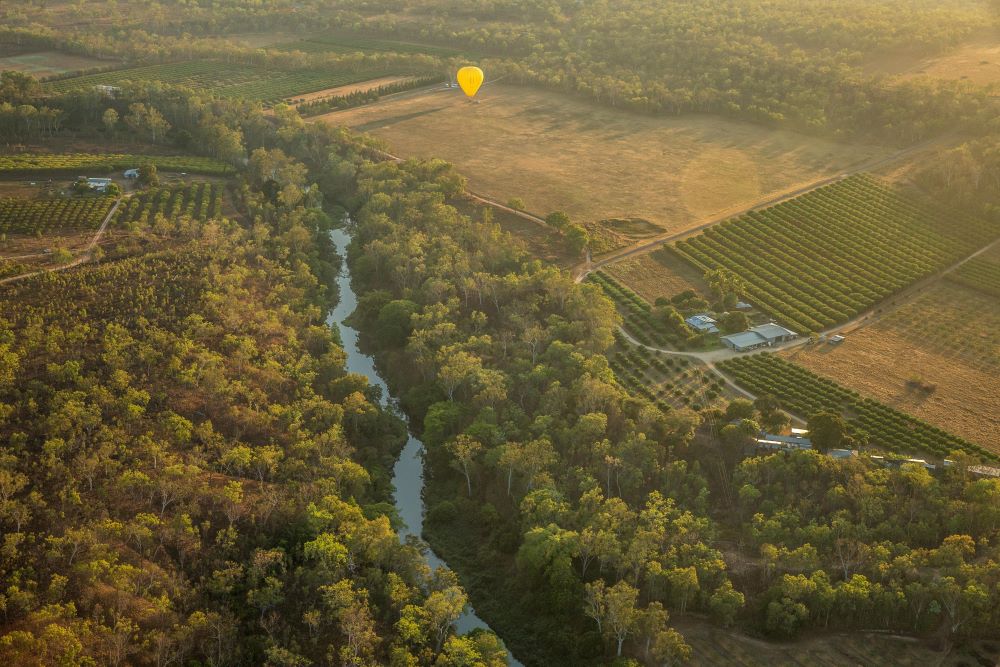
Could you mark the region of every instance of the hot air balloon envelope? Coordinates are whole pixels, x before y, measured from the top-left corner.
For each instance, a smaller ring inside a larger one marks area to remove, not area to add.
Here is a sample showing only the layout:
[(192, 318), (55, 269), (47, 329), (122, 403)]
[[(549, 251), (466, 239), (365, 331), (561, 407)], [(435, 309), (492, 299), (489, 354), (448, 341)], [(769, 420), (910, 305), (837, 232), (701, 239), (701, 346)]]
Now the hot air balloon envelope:
[(484, 73), (479, 67), (471, 66), (467, 66), (459, 69), (456, 76), (458, 84), (466, 95), (470, 98), (474, 97), (482, 84), (484, 80)]

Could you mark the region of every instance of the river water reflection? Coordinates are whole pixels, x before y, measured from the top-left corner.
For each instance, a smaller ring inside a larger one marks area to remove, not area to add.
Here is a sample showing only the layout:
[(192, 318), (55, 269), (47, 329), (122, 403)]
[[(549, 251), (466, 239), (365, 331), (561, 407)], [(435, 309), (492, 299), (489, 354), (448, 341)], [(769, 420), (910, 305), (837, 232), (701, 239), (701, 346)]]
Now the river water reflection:
[[(404, 541), (410, 535), (421, 537), (424, 512), (422, 491), (424, 482), (423, 471), (423, 444), (411, 434), (393, 469), (394, 503), (398, 513), (404, 524), (399, 531), (400, 540)], [(345, 319), (356, 309), (357, 299), (350, 282), (350, 271), (345, 262), (337, 281), (339, 292), (339, 300), (334, 310), (328, 315), (327, 324), (338, 328), (347, 360), (346, 365), (348, 371), (366, 376), (371, 384), (379, 386), (382, 391), (384, 407), (396, 411), (396, 399), (392, 397), (386, 384), (379, 374), (371, 357), (362, 353), (358, 346), (358, 332), (345, 324)], [(455, 624), (460, 635), (477, 628), (489, 629), (488, 625), (476, 615), (471, 606), (467, 606), (465, 611)], [(347, 230), (342, 228), (330, 231), (330, 237), (339, 255), (346, 258), (346, 250), (351, 238)], [(426, 559), (431, 568), (447, 567), (446, 563), (429, 548), (426, 553)], [(508, 663), (514, 667), (524, 666), (511, 656)]]

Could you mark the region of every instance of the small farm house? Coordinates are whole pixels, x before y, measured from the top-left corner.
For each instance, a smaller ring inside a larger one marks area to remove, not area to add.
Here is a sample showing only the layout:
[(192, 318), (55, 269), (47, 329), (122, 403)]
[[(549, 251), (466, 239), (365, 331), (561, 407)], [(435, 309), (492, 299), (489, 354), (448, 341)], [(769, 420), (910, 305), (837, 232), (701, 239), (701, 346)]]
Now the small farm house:
[(770, 346), (795, 339), (798, 335), (790, 330), (774, 323), (769, 323), (749, 328), (747, 331), (720, 337), (723, 344), (736, 351), (741, 352)]
[(685, 322), (695, 330), (702, 333), (718, 333), (719, 331), (716, 320), (707, 314), (697, 314), (686, 318)]
[(100, 193), (105, 193), (110, 185), (113, 183), (112, 179), (106, 178), (87, 178), (87, 184), (90, 189)]

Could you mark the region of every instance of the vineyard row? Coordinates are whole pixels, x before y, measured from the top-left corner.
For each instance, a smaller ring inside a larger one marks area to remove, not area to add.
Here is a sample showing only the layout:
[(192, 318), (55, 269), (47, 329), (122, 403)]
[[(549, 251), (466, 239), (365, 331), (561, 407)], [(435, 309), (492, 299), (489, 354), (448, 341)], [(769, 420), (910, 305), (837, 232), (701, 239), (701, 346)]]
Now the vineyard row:
[(861, 397), (858, 393), (773, 354), (764, 353), (730, 359), (719, 363), (719, 368), (752, 393), (775, 396), (787, 410), (806, 419), (820, 412), (829, 411), (844, 415), (856, 436), (866, 436), (869, 444), (884, 450), (904, 454), (923, 452), (938, 457), (945, 457), (958, 449), (985, 460), (996, 460), (996, 456), (979, 446), (872, 399)]

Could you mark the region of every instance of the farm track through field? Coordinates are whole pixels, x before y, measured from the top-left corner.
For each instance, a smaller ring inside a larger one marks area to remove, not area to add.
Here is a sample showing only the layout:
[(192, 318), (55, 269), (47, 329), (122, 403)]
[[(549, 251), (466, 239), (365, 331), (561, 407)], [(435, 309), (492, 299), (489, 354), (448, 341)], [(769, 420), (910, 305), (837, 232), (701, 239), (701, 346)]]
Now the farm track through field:
[(108, 226), (123, 199), (119, 198), (107, 213), (98, 230), (81, 252), (81, 254), (68, 264), (9, 277), (0, 280), (0, 285), (15, 282), (43, 274), (67, 270), (91, 261), (93, 251), (103, 236)]
[(793, 189), (770, 195), (749, 205), (715, 214), (683, 230), (669, 232), (639, 241), (595, 261), (591, 257), (573, 269), (575, 282), (581, 282), (592, 272), (610, 264), (638, 255), (653, 251), (665, 244), (691, 237), (721, 222), (755, 211), (773, 206), (798, 197), (858, 173), (868, 172), (882, 168), (943, 141), (941, 136), (916, 144), (885, 157), (867, 161), (836, 174)]
[[(727, 352), (731, 354), (721, 358), (728, 358), (741, 354), (726, 350), (719, 350), (708, 352), (684, 352), (662, 348), (641, 343), (631, 336), (623, 327), (619, 327), (619, 331), (631, 345), (671, 356), (685, 357), (703, 365), (725, 382), (728, 387), (750, 400), (756, 400), (757, 396), (737, 384), (717, 367), (714, 362), (722, 359), (715, 359), (709, 356), (716, 352)], [(787, 349), (805, 341), (792, 341), (792, 343), (766, 349), (766, 351), (777, 351), (781, 349)], [(791, 413), (785, 412), (796, 425), (805, 425), (805, 420)]]
[[(1000, 246), (1000, 239), (997, 239), (941, 271), (914, 284), (894, 296), (888, 307), (881, 305), (872, 308), (849, 321), (835, 326), (821, 332), (824, 337), (839, 333), (847, 334), (876, 323), (969, 261)], [(779, 352), (810, 344), (810, 338), (802, 337), (771, 347), (749, 352), (739, 352), (726, 348), (700, 352), (686, 352), (644, 344), (638, 341), (620, 326), (619, 331), (632, 345), (663, 354), (691, 359), (703, 364), (718, 376), (730, 387), (751, 400), (758, 398), (737, 384), (716, 366), (716, 362), (768, 352)], [(804, 419), (790, 413), (786, 413), (796, 422), (804, 424)]]
[(992, 242), (946, 268), (913, 284), (894, 296), (887, 306), (876, 307), (843, 324), (836, 326), (836, 333), (852, 333), (866, 327), (873, 325), (915, 298), (949, 274), (955, 271), (968, 262), (1000, 245), (1000, 237)]

